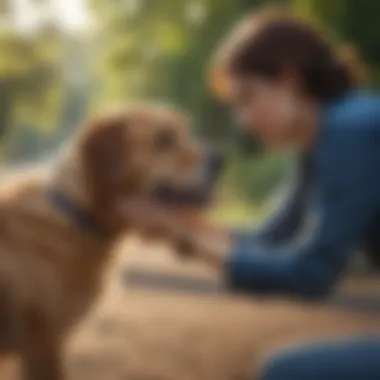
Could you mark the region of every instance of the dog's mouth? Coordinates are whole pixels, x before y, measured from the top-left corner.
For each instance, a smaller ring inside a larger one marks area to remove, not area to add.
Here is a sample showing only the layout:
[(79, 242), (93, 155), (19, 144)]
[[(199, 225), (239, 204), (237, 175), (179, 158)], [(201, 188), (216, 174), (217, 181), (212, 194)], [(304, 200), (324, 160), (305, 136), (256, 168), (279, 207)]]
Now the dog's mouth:
[(189, 209), (190, 208), (197, 209), (209, 206), (212, 201), (215, 184), (219, 178), (222, 171), (225, 165), (225, 159), (223, 154), (218, 151), (210, 151), (207, 155), (201, 170), (193, 184), (185, 187), (176, 185), (168, 181), (163, 181), (157, 184), (154, 188), (151, 195), (154, 201), (164, 206)]
[(179, 208), (198, 208), (207, 206), (210, 202), (212, 197), (210, 189), (205, 187), (197, 186), (185, 188), (180, 188), (173, 185), (169, 183), (160, 183), (154, 190), (152, 196), (153, 200), (161, 205)]

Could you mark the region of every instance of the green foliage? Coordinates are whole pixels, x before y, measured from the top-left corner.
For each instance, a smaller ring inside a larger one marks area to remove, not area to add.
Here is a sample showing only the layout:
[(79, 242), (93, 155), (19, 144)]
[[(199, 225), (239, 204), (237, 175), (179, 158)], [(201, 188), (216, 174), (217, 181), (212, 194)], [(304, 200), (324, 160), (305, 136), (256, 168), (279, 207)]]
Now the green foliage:
[[(289, 3), (300, 16), (312, 19), (331, 28), (338, 40), (347, 40), (358, 45), (365, 58), (375, 67), (380, 67), (380, 58), (378, 46), (380, 35), (376, 17), (380, 10), (380, 1), (365, 0), (205, 0), (90, 0), (97, 28), (91, 47), (91, 94), (84, 84), (81, 89), (62, 85), (62, 70), (81, 52), (75, 51), (69, 61), (64, 54), (66, 49), (60, 36), (53, 28), (27, 37), (6, 31), (0, 31), (0, 126), (16, 125), (11, 141), (14, 159), (23, 156), (23, 152), (33, 155), (41, 149), (44, 144), (53, 147), (60, 142), (83, 115), (89, 96), (93, 107), (104, 107), (107, 103), (152, 98), (170, 102), (187, 110), (192, 117), (197, 134), (214, 142), (231, 142), (234, 127), (228, 109), (213, 98), (207, 88), (206, 78), (210, 57), (221, 38), (235, 21), (264, 3)], [(222, 186), (224, 192), (237, 194), (241, 198), (261, 201), (282, 178), (287, 160), (261, 151), (260, 145), (254, 142), (253, 151), (259, 154), (251, 158), (234, 155)], [(48, 137), (44, 134), (42, 126), (55, 125), (57, 129)], [(374, 70), (373, 85), (380, 85), (380, 70)], [(34, 0), (41, 3), (47, 0)]]
[(367, 62), (373, 65), (380, 65), (380, 51), (379, 47), (380, 35), (380, 30), (378, 26), (378, 16), (380, 12), (380, 2), (373, 0), (346, 0), (342, 31), (346, 37), (356, 44)]
[(51, 124), (57, 115), (61, 94), (61, 78), (62, 42), (58, 34), (52, 33), (52, 30), (40, 30), (37, 34), (29, 35), (17, 33), (13, 30), (0, 29), (0, 118), (1, 134), (14, 125), (26, 122), (30, 124), (43, 127)]
[[(92, 4), (99, 28), (96, 40), (98, 64), (95, 68), (95, 74), (100, 79), (101, 87), (94, 104), (145, 98), (155, 98), (167, 101), (187, 110), (192, 117), (197, 134), (215, 142), (225, 142), (231, 139), (233, 127), (228, 109), (213, 98), (207, 88), (206, 75), (212, 53), (220, 40), (228, 30), (238, 19), (266, 1), (254, 0), (163, 0), (159, 1), (145, 0), (123, 2), (119, 0), (93, 0)], [(277, 180), (281, 169), (277, 162), (268, 155), (260, 159), (236, 159), (232, 173), (226, 176), (231, 186), (244, 189), (241, 196), (261, 199)], [(257, 147), (253, 144), (254, 150), (258, 151)]]
[(234, 1), (224, 0), (163, 0), (159, 1), (145, 0), (124, 2), (120, 1), (93, 0), (93, 7), (100, 26), (97, 42), (99, 56), (97, 72), (103, 80), (104, 85), (98, 100), (102, 102), (149, 97), (154, 97), (167, 100), (188, 110), (194, 118), (197, 129), (203, 135), (214, 138), (226, 138), (231, 125), (228, 111), (209, 94), (206, 85), (206, 74), (210, 57), (219, 40), (225, 33), (231, 24), (244, 14), (263, 2), (258, 0), (238, 0)]
[(333, 0), (335, 1), (327, 0), (291, 0), (291, 4), (293, 9), (295, 13), (302, 17), (315, 21), (323, 26), (331, 27), (334, 32), (339, 32), (341, 25), (342, 20), (346, 17), (345, 9), (347, 0)]
[(353, 43), (358, 49), (360, 54), (366, 63), (370, 66), (372, 75), (372, 80), (371, 84), (376, 87), (380, 87), (379, 73), (377, 68), (380, 67), (380, 51), (379, 47), (380, 35), (380, 30), (378, 27), (378, 15), (380, 11), (380, 2), (375, 0), (337, 0), (333, 1), (327, 0), (292, 0), (293, 7), (299, 15), (316, 20), (333, 31), (335, 35), (339, 40)]

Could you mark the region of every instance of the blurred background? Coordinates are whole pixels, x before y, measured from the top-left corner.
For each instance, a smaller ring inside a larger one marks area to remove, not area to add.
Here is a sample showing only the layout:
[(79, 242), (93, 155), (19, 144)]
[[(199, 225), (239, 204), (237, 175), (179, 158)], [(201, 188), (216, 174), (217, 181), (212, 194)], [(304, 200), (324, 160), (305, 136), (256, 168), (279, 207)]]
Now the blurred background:
[[(209, 59), (220, 38), (238, 18), (259, 6), (273, 3), (290, 5), (301, 16), (313, 18), (328, 28), (337, 42), (344, 42), (358, 50), (371, 69), (371, 85), (380, 84), (380, 31), (377, 18), (380, 13), (380, 3), (376, 0), (168, 0), (0, 0), (0, 101), (1, 155), (3, 163), (28, 162), (49, 156), (70, 135), (87, 113), (113, 103), (149, 99), (167, 101), (183, 108), (191, 114), (195, 127), (200, 135), (213, 141), (223, 142), (231, 137), (232, 122), (228, 109), (212, 97), (207, 88), (206, 76)], [(282, 178), (292, 154), (271, 154), (262, 152), (257, 145), (257, 154), (249, 158), (237, 153), (232, 155), (229, 166), (220, 185), (218, 208), (214, 211), (219, 218), (243, 223), (266, 212), (268, 194)]]
[[(227, 108), (212, 97), (207, 88), (206, 77), (209, 59), (219, 40), (236, 20), (259, 6), (271, 3), (288, 4), (299, 15), (316, 21), (328, 28), (336, 41), (357, 50), (368, 66), (371, 86), (380, 86), (380, 0), (189, 0), (0, 0), (0, 149), (1, 165), (6, 168), (11, 164), (27, 164), (37, 161), (48, 162), (87, 114), (115, 103), (144, 99), (166, 101), (183, 108), (191, 115), (197, 133), (205, 139), (222, 143), (230, 140), (234, 122)], [(236, 296), (221, 295), (172, 294), (138, 291), (123, 282), (126, 266), (140, 261), (168, 272), (183, 273), (214, 278), (216, 274), (207, 272), (204, 268), (176, 263), (170, 252), (159, 253), (135, 242), (130, 244), (111, 274), (116, 284), (111, 286), (104, 303), (95, 311), (79, 334), (68, 354), (68, 368), (74, 380), (232, 380), (253, 379), (252, 370), (266, 353), (287, 341), (364, 333), (379, 328), (379, 314), (336, 309), (325, 306), (263, 301), (252, 296), (248, 301)], [(253, 155), (249, 157), (233, 150), (218, 192), (219, 200), (211, 214), (218, 222), (246, 224), (261, 218), (270, 208), (273, 190), (281, 183), (292, 161), (292, 152), (275, 155), (264, 151), (256, 143)], [(369, 304), (378, 305), (379, 280), (373, 282), (355, 283), (355, 291), (372, 291), (377, 298)], [(175, 279), (164, 284), (176, 292), (183, 280)], [(17, 379), (6, 372), (2, 363), (0, 379)], [(354, 268), (362, 268), (359, 254)], [(152, 281), (144, 274), (143, 281)]]

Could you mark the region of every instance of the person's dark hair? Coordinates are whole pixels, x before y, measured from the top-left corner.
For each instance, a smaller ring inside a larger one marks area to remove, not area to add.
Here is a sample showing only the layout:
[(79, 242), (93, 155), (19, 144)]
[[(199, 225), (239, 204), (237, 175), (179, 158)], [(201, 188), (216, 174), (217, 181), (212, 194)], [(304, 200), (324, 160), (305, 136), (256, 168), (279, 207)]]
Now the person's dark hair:
[(281, 76), (286, 69), (291, 69), (298, 75), (306, 93), (319, 100), (324, 100), (338, 96), (358, 85), (363, 76), (363, 71), (351, 47), (345, 51), (346, 55), (344, 60), (318, 29), (307, 22), (299, 19), (282, 11), (262, 11), (252, 15), (240, 22), (223, 43), (218, 51), (212, 66), (211, 75), (211, 86), (216, 93), (223, 96), (222, 92), (226, 90), (226, 78), (260, 75), (275, 79)]

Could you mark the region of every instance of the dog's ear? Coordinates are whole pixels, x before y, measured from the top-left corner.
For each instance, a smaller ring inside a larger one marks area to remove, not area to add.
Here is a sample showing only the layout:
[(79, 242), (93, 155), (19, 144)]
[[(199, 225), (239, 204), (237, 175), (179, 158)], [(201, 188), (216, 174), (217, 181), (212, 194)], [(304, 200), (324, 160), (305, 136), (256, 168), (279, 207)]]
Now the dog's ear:
[(82, 137), (82, 143), (80, 148), (84, 166), (87, 183), (92, 200), (100, 211), (105, 211), (112, 201), (122, 189), (126, 171), (127, 139), (126, 135), (127, 131), (127, 121), (121, 117), (111, 117), (100, 120), (90, 121)]

